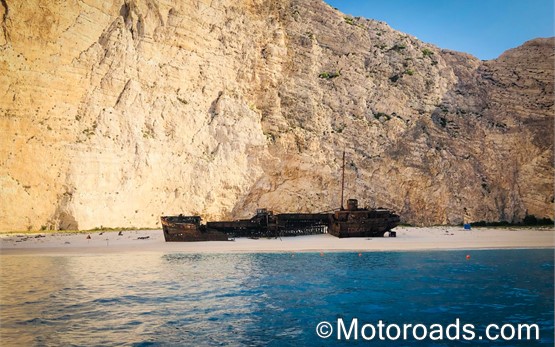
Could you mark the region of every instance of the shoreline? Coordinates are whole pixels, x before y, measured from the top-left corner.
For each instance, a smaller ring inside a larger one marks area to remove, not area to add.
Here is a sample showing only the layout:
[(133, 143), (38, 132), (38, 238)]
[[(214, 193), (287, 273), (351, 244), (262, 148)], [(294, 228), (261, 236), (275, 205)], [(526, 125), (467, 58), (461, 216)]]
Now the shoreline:
[(328, 234), (276, 238), (268, 239), (264, 238), (258, 239), (238, 238), (233, 241), (181, 242), (165, 242), (162, 230), (142, 230), (122, 231), (122, 236), (115, 231), (75, 233), (0, 234), (0, 255), (94, 255), (132, 253), (178, 253), (199, 254), (248, 253), (352, 252), (401, 251), (438, 251), (461, 250), (514, 249), (548, 249), (555, 248), (555, 228), (475, 228), (468, 230), (458, 227), (398, 227), (394, 229), (397, 233), (397, 238), (346, 238), (340, 239)]
[[(23, 236), (50, 235), (62, 235), (85, 234), (114, 233), (122, 232), (157, 231), (162, 232), (162, 228), (151, 228), (147, 227), (141, 228), (131, 228), (125, 227), (119, 228), (116, 227), (112, 228), (99, 228), (84, 230), (63, 229), (61, 230), (14, 230), (0, 231), (0, 239), (4, 237)], [(472, 231), (489, 230), (520, 230), (524, 231), (529, 230), (534, 230), (538, 231), (545, 230), (550, 230), (555, 232), (555, 226), (539, 224), (541, 225), (530, 225), (510, 224), (508, 225), (486, 225), (472, 226)], [(418, 226), (407, 224), (401, 224), (391, 230), (394, 231), (401, 229), (412, 229), (416, 230), (427, 229), (436, 229), (440, 228), (453, 229), (458, 229), (462, 230), (463, 226), (461, 225), (442, 225)]]

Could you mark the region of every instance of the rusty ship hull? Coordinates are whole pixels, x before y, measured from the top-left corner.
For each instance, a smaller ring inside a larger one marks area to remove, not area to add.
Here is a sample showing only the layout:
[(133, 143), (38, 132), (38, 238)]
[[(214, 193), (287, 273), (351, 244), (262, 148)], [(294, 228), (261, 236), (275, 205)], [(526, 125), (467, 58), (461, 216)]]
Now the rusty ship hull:
[(206, 241), (228, 241), (228, 236), (224, 233), (215, 230), (208, 230), (205, 225), (201, 225), (201, 216), (186, 216), (180, 215), (178, 216), (162, 216), (161, 220), (164, 236), (166, 242), (183, 242)]
[(258, 209), (255, 216), (249, 219), (232, 221), (210, 222), (206, 224), (207, 229), (222, 232), (232, 237), (274, 237), (319, 234), (325, 233), (329, 222), (329, 214), (323, 214), (297, 213), (275, 214), (265, 209)]
[(390, 237), (395, 237), (396, 233), (391, 230), (398, 225), (400, 221), (400, 217), (396, 214), (386, 209), (381, 208), (375, 209), (358, 208), (358, 202), (354, 199), (350, 199), (348, 203), (348, 208), (337, 211), (331, 216), (330, 226), (328, 230), (330, 234), (340, 238), (353, 237), (384, 237), (387, 232)]
[(399, 216), (390, 210), (381, 208), (375, 209), (359, 208), (357, 199), (349, 199), (346, 210), (343, 206), (344, 183), (345, 175), (345, 151), (343, 157), (341, 195), (341, 208), (332, 213), (289, 213), (275, 214), (265, 209), (258, 209), (252, 218), (232, 221), (221, 221), (209, 222), (205, 225), (201, 224), (201, 216), (170, 216), (162, 217), (162, 224), (166, 241), (213, 241), (226, 240), (230, 237), (246, 237), (257, 238), (320, 234), (328, 232), (332, 235), (340, 238), (351, 237), (384, 237), (388, 232), (390, 237), (395, 237), (396, 233), (391, 230), (401, 222)]
[(386, 209), (358, 209), (356, 199), (349, 199), (349, 208), (329, 213), (295, 213), (275, 214), (265, 209), (259, 209), (254, 217), (249, 219), (230, 221), (220, 221), (208, 222), (204, 225), (200, 223), (201, 219), (199, 216), (172, 216), (162, 217), (162, 225), (166, 242), (191, 241), (223, 241), (229, 238), (242, 237), (258, 238), (263, 237), (279, 237), (303, 235), (310, 235), (328, 233), (339, 238), (352, 237), (383, 237), (389, 232), (389, 237), (395, 237), (396, 233), (391, 231), (399, 222), (399, 216)]

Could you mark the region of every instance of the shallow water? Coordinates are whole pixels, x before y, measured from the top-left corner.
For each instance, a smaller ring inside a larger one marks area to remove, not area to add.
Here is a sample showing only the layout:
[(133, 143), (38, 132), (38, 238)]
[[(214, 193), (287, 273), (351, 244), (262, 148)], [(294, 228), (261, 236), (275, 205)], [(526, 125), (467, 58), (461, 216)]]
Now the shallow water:
[(485, 250), (470, 252), (471, 260), (464, 259), (467, 253), (460, 251), (347, 253), (311, 253), (190, 255), (186, 254), (133, 254), (88, 256), (1, 256), (0, 313), (0, 340), (2, 345), (133, 345), (140, 346), (163, 345), (237, 345), (256, 346), (363, 344), (398, 346), (404, 341), (338, 341), (335, 335), (327, 339), (318, 338), (315, 328), (320, 321), (333, 322), (342, 317), (348, 323), (353, 317), (364, 323), (376, 323), (380, 320), (391, 323), (451, 324), (457, 318), (466, 323), (473, 323), (481, 333), (487, 324), (524, 323), (539, 325), (541, 341), (409, 341), (404, 345), (449, 346), (462, 344), (508, 346), (553, 345), (554, 268), (553, 250)]

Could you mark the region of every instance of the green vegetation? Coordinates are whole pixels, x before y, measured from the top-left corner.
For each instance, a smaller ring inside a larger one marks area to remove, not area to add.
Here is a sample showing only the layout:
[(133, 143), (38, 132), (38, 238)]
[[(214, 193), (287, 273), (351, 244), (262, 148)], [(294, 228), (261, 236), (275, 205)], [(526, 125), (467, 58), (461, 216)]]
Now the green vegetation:
[(389, 79), (390, 81), (394, 83), (398, 81), (401, 77), (401, 76), (397, 74), (392, 76)]
[(439, 104), (435, 106), (440, 109), (443, 113), (448, 113), (449, 111), (449, 109), (447, 105), (443, 104)]
[(94, 121), (91, 128), (87, 128), (82, 131), (83, 135), (84, 134), (88, 137), (95, 135), (95, 130), (96, 130), (98, 125), (97, 122), (98, 121)]
[(87, 129), (84, 129), (82, 133), (86, 135), (87, 137), (91, 136), (95, 134), (94, 130), (89, 128), (85, 128)]
[(340, 76), (340, 71), (338, 72), (323, 72), (319, 74), (319, 78), (326, 79), (332, 79)]
[(46, 225), (42, 225), (39, 230), (34, 230), (33, 226), (28, 226), (26, 230), (15, 231), (1, 232), (0, 234), (6, 234), (10, 235), (13, 234), (17, 235), (42, 234), (85, 234), (95, 232), (113, 232), (126, 231), (149, 230), (154, 230), (161, 229), (158, 227), (153, 228), (151, 227), (120, 227), (122, 228), (114, 227), (116, 228), (98, 227), (93, 229), (85, 230), (66, 230), (64, 229), (60, 230), (52, 229)]
[(554, 225), (554, 221), (546, 217), (539, 219), (533, 215), (526, 215), (522, 223), (525, 225)]
[[(349, 17), (344, 17), (344, 22), (348, 24), (354, 26), (364, 29), (366, 29), (367, 28), (363, 25), (356, 22), (355, 18)], [(359, 17), (358, 17), (356, 18), (361, 18)]]
[(424, 57), (428, 57), (433, 55), (434, 53), (430, 49), (426, 48), (425, 47), (422, 51)]
[(439, 116), (438, 121), (439, 125), (443, 128), (445, 128), (447, 124), (447, 122), (446, 118), (440, 117)]
[(385, 119), (387, 121), (389, 121), (391, 119), (391, 115), (385, 114), (387, 113), (379, 112), (378, 113), (374, 113), (373, 115), (376, 120)]
[(151, 139), (155, 138), (155, 134), (153, 129), (149, 128), (142, 130), (142, 134), (143, 138), (147, 139), (151, 138)]
[(414, 74), (414, 70), (410, 69), (407, 69), (404, 73), (411, 76)]
[(391, 48), (390, 47), (389, 51), (394, 51), (398, 52), (402, 50), (406, 49), (406, 46), (402, 44), (396, 44)]
[(354, 18), (348, 17), (344, 17), (345, 23), (349, 24), (350, 25), (356, 25)]
[(336, 125), (334, 126), (333, 129), (336, 133), (342, 133), (345, 128), (346, 128), (346, 124), (344, 123), (340, 123), (342, 124)]
[(481, 221), (470, 223), (472, 227), (496, 227), (519, 226), (554, 226), (554, 221), (548, 218), (538, 218), (533, 215), (526, 215), (522, 221), (518, 223), (513, 223), (506, 221), (495, 221), (493, 222)]
[[(125, 231), (144, 230), (149, 230), (154, 229), (152, 228), (141, 228), (131, 227), (113, 228), (100, 226), (89, 230), (85, 230), (82, 232), (87, 232), (87, 231), (91, 232), (100, 231), (102, 232), (107, 231), (111, 232), (118, 231)], [(153, 228), (155, 229), (157, 229), (157, 228)]]
[(271, 133), (264, 133), (265, 137), (266, 135), (266, 140), (271, 143), (275, 143), (276, 139), (275, 135)]

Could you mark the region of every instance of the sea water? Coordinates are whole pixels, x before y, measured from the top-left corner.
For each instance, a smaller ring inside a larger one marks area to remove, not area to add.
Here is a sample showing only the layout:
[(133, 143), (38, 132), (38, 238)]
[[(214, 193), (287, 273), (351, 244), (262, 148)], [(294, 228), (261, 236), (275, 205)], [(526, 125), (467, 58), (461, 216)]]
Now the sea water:
[[(48, 256), (0, 256), (1, 275), (0, 296), (0, 345), (5, 346), (92, 346), (134, 345), (139, 346), (177, 345), (200, 346), (374, 345), (381, 346), (435, 346), (476, 345), (515, 346), (554, 345), (554, 272), (553, 249), (541, 250), (494, 250), (414, 252), (225, 254), (129, 253), (118, 255)], [(363, 339), (359, 331), (364, 324), (421, 324), (429, 328), (433, 323), (447, 327), (458, 319), (461, 324), (473, 324), (477, 335), (482, 335), (489, 324), (537, 324), (540, 330), (540, 341), (491, 340), (437, 339), (381, 340), (377, 334), (370, 340)], [(358, 324), (358, 338), (337, 335), (338, 321), (344, 322), (347, 331), (355, 319)], [(317, 325), (328, 321), (334, 331), (329, 338), (318, 336)]]

